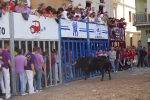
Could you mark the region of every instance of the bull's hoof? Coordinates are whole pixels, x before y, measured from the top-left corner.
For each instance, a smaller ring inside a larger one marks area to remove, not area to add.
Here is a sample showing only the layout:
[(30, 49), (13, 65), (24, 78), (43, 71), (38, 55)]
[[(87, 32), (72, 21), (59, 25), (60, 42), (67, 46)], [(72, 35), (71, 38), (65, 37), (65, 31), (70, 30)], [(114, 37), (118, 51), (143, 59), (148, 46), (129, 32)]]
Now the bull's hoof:
[(103, 81), (103, 79), (100, 80)]
[(87, 80), (87, 78), (84, 78), (84, 80)]
[(109, 80), (111, 80), (111, 77), (109, 77)]

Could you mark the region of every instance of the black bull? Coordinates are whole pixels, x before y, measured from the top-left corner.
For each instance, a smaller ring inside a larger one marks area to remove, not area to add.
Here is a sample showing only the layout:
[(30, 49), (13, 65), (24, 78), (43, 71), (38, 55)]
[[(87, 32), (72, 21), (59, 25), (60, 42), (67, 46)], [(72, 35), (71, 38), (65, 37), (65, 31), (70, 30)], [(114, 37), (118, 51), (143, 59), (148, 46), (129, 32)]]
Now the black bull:
[(104, 56), (94, 57), (86, 56), (88, 57), (84, 57), (80, 58), (73, 64), (71, 65), (74, 65), (77, 70), (81, 68), (81, 69), (86, 75), (85, 79), (87, 79), (87, 75), (88, 76), (90, 72), (97, 70), (99, 70), (101, 72), (102, 76), (101, 81), (103, 81), (104, 75), (104, 70), (108, 71), (109, 77), (110, 81), (111, 80), (110, 71), (110, 69), (112, 66), (108, 58)]

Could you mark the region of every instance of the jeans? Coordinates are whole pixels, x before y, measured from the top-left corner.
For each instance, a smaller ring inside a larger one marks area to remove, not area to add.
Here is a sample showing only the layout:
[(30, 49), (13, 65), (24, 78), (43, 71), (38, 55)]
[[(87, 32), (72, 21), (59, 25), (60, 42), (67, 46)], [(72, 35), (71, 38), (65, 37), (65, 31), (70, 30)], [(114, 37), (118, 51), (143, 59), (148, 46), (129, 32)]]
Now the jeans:
[(118, 71), (119, 66), (119, 62), (117, 58), (116, 60), (116, 71)]
[(20, 83), (21, 88), (20, 86), (21, 92), (21, 94), (24, 94), (26, 89), (25, 88), (25, 84), (26, 86), (25, 81), (25, 73), (20, 73), (19, 76), (21, 85)]
[(146, 67), (148, 67), (148, 63), (146, 58), (144, 61), (145, 68)]
[(110, 59), (111, 64), (113, 68), (113, 71), (116, 72), (115, 60), (112, 60)]
[(139, 68), (140, 63), (142, 68), (143, 66), (143, 57), (139, 57), (138, 62), (137, 68), (138, 66)]
[(133, 67), (133, 59), (130, 59), (131, 65), (131, 70)]
[(35, 68), (36, 76), (36, 90), (41, 90), (41, 85), (42, 73), (42, 69), (38, 68)]

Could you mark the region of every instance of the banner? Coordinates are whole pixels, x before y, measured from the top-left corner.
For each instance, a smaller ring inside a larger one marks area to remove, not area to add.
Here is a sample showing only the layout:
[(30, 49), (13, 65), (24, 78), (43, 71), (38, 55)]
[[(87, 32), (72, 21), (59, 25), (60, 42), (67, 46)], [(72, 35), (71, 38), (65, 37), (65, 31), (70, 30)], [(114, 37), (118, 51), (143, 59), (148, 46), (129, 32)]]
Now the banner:
[(108, 27), (104, 25), (94, 24), (89, 24), (89, 38), (92, 39), (108, 39)]
[(29, 17), (28, 21), (23, 19), (22, 15), (19, 13), (14, 13), (14, 38), (27, 39), (59, 39), (58, 28), (58, 23), (54, 20), (56, 19), (50, 18), (40, 17), (40, 18), (34, 15), (29, 15)]
[(4, 14), (6, 15), (2, 15), (2, 17), (0, 19), (0, 38), (10, 38), (9, 27), (9, 13)]
[(74, 21), (68, 21), (64, 19), (59, 20), (61, 21), (61, 37), (76, 38), (87, 38), (87, 34), (86, 23)]

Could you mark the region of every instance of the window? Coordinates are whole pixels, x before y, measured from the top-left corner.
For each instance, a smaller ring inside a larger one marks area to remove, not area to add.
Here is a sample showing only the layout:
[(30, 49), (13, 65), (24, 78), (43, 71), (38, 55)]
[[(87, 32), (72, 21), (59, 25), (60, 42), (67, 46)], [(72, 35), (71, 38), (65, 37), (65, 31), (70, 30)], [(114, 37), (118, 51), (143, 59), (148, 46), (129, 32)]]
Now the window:
[(99, 8), (99, 12), (102, 13), (103, 13), (103, 6), (100, 5)]
[(100, 3), (105, 3), (104, 0), (100, 0)]
[(129, 12), (129, 22), (133, 21), (132, 20), (132, 14), (130, 10)]
[(86, 7), (91, 7), (91, 2), (86, 1)]

